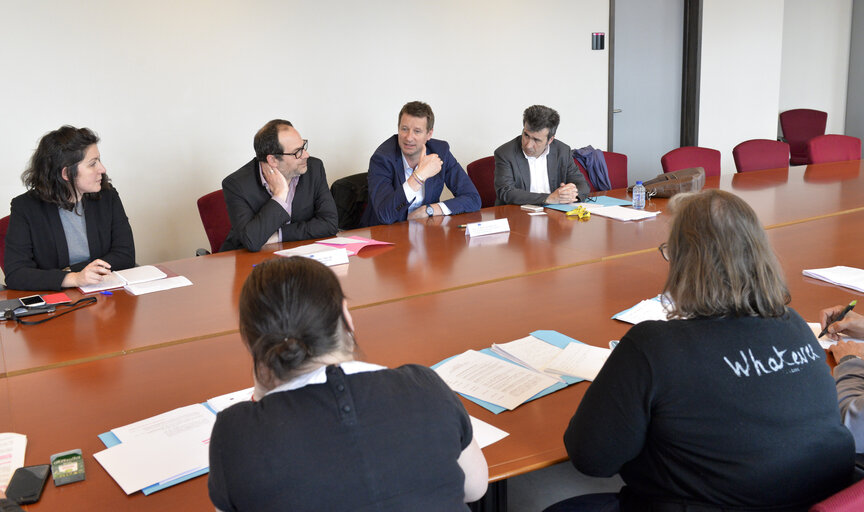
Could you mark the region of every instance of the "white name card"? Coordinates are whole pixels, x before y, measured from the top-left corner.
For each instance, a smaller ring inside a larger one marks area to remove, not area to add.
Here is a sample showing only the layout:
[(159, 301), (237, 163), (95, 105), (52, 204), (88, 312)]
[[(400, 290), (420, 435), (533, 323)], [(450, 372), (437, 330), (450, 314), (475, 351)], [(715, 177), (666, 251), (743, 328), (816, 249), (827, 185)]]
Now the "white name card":
[(317, 261), (327, 266), (332, 266), (345, 264), (349, 264), (348, 254), (346, 248), (340, 248), (336, 249), (333, 249), (318, 251), (304, 256)]
[(467, 235), (472, 237), (492, 234), (509, 232), (510, 230), (508, 219), (504, 218), (488, 221), (484, 221), (472, 223), (466, 225), (466, 231)]

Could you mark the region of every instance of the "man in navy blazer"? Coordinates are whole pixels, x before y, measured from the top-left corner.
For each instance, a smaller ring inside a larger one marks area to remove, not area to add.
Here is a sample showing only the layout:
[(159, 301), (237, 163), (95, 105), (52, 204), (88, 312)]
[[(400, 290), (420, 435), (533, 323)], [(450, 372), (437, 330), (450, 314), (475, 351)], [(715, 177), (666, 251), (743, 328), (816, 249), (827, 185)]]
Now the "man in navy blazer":
[(513, 204), (565, 204), (574, 202), (590, 194), (590, 186), (575, 164), (569, 146), (554, 138), (560, 119), (558, 113), (551, 108), (540, 105), (534, 105), (525, 110), (523, 116), (523, 130), (521, 135), (499, 147), (494, 154), (495, 160), (494, 183), (496, 191), (496, 205)]
[[(392, 223), (409, 219), (420, 219), (440, 215), (459, 214), (478, 210), (482, 206), (479, 194), (468, 176), (450, 152), (448, 142), (432, 139), (434, 115), (428, 104), (415, 101), (406, 104), (400, 111), (398, 121), (398, 134), (391, 137), (378, 147), (370, 160), (368, 179), (370, 201), (363, 217), (362, 225), (367, 226)], [(445, 184), (455, 197), (441, 202), (440, 197)]]
[(231, 225), (231, 229), (220, 250), (224, 251), (244, 247), (251, 252), (259, 251), (264, 244), (329, 237), (337, 232), (338, 217), (335, 203), (328, 188), (322, 160), (309, 156), (307, 143), (289, 121), (278, 119), (269, 122), (259, 130), (254, 139), (255, 158), (223, 180), (222, 186)]

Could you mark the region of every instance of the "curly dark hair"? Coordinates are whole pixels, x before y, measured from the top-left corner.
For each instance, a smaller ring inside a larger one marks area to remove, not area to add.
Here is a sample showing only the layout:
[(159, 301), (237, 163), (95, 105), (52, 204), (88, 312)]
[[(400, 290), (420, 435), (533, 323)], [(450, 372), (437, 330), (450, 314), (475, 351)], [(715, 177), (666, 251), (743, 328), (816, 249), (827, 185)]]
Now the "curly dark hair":
[[(88, 147), (98, 143), (100, 139), (93, 131), (87, 128), (76, 128), (69, 125), (65, 125), (43, 136), (26, 169), (22, 174), (21, 178), (25, 186), (32, 191), (42, 200), (70, 211), (74, 209), (78, 192), (74, 182), (78, 172), (78, 165), (83, 159)], [(108, 176), (103, 174), (101, 186), (103, 190), (111, 187)], [(83, 194), (90, 199), (99, 199), (99, 192)], [(68, 180), (63, 178), (62, 172), (65, 167)]]

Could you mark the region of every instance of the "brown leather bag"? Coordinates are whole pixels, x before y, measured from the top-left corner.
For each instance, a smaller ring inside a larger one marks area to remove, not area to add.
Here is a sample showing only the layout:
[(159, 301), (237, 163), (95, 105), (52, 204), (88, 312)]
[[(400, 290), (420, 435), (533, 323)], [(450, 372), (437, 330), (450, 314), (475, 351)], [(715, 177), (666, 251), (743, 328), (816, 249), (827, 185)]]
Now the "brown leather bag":
[[(701, 190), (704, 185), (705, 179), (704, 168), (700, 167), (694, 167), (661, 174), (654, 178), (643, 183), (646, 190), (646, 198), (653, 197), (664, 198), (668, 198), (680, 192), (695, 192)], [(632, 186), (628, 188), (628, 193), (632, 193)]]

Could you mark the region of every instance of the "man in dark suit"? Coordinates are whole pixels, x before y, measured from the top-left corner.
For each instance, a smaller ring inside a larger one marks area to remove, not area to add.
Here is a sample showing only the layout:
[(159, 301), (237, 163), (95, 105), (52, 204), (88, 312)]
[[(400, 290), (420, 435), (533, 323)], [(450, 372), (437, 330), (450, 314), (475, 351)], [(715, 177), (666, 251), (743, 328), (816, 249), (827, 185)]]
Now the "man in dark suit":
[(325, 171), (321, 160), (310, 156), (307, 150), (308, 144), (290, 122), (279, 119), (268, 122), (254, 137), (255, 158), (223, 180), (222, 186), (232, 228), (220, 250), (224, 251), (244, 247), (251, 252), (259, 251), (264, 244), (328, 237), (337, 233), (337, 210), (327, 184)]
[[(450, 152), (448, 142), (432, 139), (434, 115), (428, 104), (414, 100), (402, 107), (398, 120), (398, 132), (379, 146), (371, 158), (368, 176), (370, 203), (363, 216), (362, 225), (367, 226), (392, 223), (409, 219), (417, 219), (476, 211), (480, 208), (481, 202), (479, 194), (468, 176)], [(451, 200), (439, 201), (445, 183), (454, 196)]]
[(495, 161), (494, 182), (497, 196), (495, 205), (514, 204), (564, 204), (574, 202), (590, 194), (590, 186), (575, 164), (569, 146), (554, 138), (560, 119), (558, 113), (551, 108), (540, 105), (534, 105), (525, 110), (523, 116), (523, 130), (521, 135), (499, 147), (494, 153)]

